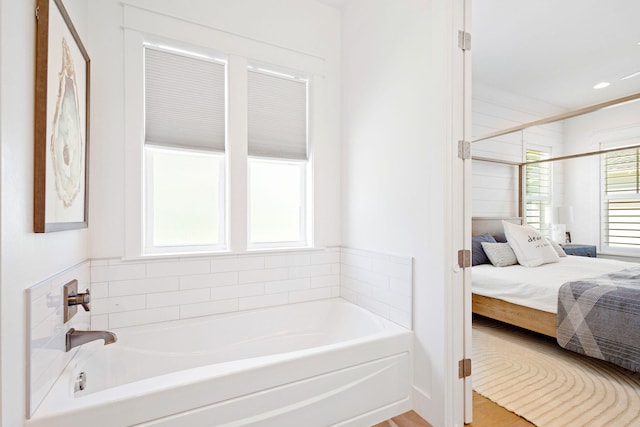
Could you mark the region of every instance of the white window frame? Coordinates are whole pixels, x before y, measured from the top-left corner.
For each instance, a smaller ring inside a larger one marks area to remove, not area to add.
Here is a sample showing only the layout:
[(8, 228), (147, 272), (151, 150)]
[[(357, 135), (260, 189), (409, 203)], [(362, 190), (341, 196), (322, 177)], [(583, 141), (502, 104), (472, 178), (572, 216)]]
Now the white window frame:
[[(613, 246), (609, 245), (608, 226), (608, 205), (609, 201), (622, 200), (636, 200), (640, 202), (640, 186), (635, 193), (618, 194), (608, 195), (606, 189), (607, 183), (606, 158), (606, 154), (602, 154), (600, 158), (601, 175), (600, 196), (600, 242), (601, 252), (605, 254), (627, 256), (632, 256), (636, 257), (640, 255), (640, 248)], [(614, 147), (608, 144), (600, 148), (619, 148), (623, 150), (628, 148), (632, 145), (636, 145), (640, 143), (637, 139), (623, 144), (619, 143)], [(640, 165), (638, 165), (636, 171), (636, 176), (640, 179)], [(636, 149), (640, 157), (640, 149), (636, 148)], [(637, 222), (640, 223), (640, 215)]]
[[(295, 241), (255, 242), (250, 241), (251, 231), (251, 221), (249, 217), (247, 222), (247, 240), (248, 250), (259, 250), (276, 248), (280, 249), (285, 248), (308, 248), (310, 239), (309, 226), (310, 222), (309, 215), (310, 208), (309, 185), (309, 160), (303, 160), (272, 158), (253, 156), (248, 156), (248, 187), (251, 180), (251, 167), (250, 162), (255, 161), (259, 162), (295, 165), (299, 168), (300, 178), (301, 179), (299, 191), (301, 202), (301, 210), (299, 214), (300, 221), (299, 240)], [(247, 215), (250, 216), (251, 208), (250, 187), (247, 190)]]
[[(226, 154), (219, 152), (184, 148), (161, 145), (155, 145), (150, 142), (145, 143), (144, 180), (143, 190), (144, 204), (143, 212), (145, 213), (143, 233), (144, 249), (145, 254), (175, 254), (210, 252), (219, 252), (227, 249), (227, 220), (226, 197), (227, 188), (226, 181)], [(148, 150), (158, 150), (183, 154), (212, 157), (218, 159), (219, 163), (219, 209), (219, 218), (218, 225), (219, 243), (207, 245), (154, 245), (152, 238), (154, 223), (154, 216), (150, 206), (153, 206), (153, 194), (152, 190), (153, 172), (153, 158)]]
[[(144, 44), (171, 46), (191, 52), (200, 51), (205, 55), (220, 58), (219, 53), (227, 60), (227, 91), (235, 94), (233, 99), (228, 99), (226, 162), (226, 237), (228, 245), (226, 249), (211, 253), (246, 253), (250, 250), (267, 250), (263, 249), (248, 249), (247, 168), (246, 92), (247, 88), (246, 75), (249, 64), (279, 64), (283, 70), (298, 70), (309, 78), (308, 109), (308, 145), (309, 155), (306, 168), (306, 204), (307, 240), (305, 248), (315, 247), (314, 232), (317, 208), (314, 203), (315, 177), (313, 142), (318, 136), (318, 129), (314, 126), (315, 120), (325, 104), (323, 96), (313, 97), (313, 93), (323, 93), (316, 86), (326, 88), (326, 64), (324, 58), (284, 49), (254, 40), (226, 34), (221, 39), (217, 30), (198, 28), (210, 36), (202, 38), (202, 34), (184, 31), (185, 23), (179, 20), (160, 20), (152, 13), (141, 13), (125, 5), (124, 12), (128, 24), (124, 29), (124, 94), (125, 168), (124, 205), (125, 210), (124, 227), (124, 259), (133, 260), (161, 256), (175, 256), (206, 255), (207, 251), (195, 253), (156, 254), (145, 251), (144, 220), (144, 134)], [(160, 30), (170, 38), (156, 36)]]
[[(546, 163), (540, 163), (540, 165), (547, 164), (549, 167), (549, 183), (548, 190), (549, 188), (548, 196), (537, 195), (535, 196), (528, 196), (526, 186), (524, 194), (525, 202), (525, 218), (528, 224), (527, 207), (528, 201), (539, 202), (546, 202), (547, 204), (546, 208), (551, 208), (553, 203), (553, 166), (551, 162)], [(552, 147), (546, 146), (538, 146), (530, 145), (526, 147), (524, 154), (526, 160), (527, 151), (532, 150), (546, 154), (547, 158), (552, 158)], [(546, 235), (550, 235), (551, 229), (545, 221), (546, 212), (543, 210), (540, 211), (540, 216), (539, 231)], [(527, 171), (525, 169), (525, 184), (526, 182), (526, 175)], [(526, 165), (526, 169), (531, 166)]]

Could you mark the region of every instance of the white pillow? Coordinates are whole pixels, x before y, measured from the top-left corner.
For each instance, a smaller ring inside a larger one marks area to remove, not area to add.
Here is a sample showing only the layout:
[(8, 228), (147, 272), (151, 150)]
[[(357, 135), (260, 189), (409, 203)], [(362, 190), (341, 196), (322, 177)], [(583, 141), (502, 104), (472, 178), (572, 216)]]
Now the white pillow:
[(565, 252), (561, 246), (556, 242), (548, 238), (547, 238), (558, 255), (560, 257), (565, 257), (567, 256)]
[(502, 221), (506, 237), (516, 256), (519, 264), (529, 267), (533, 267), (548, 263), (559, 262), (559, 256), (546, 238), (538, 231), (528, 226), (524, 226)]
[(493, 265), (497, 267), (502, 267), (507, 266), (514, 265), (518, 263), (516, 256), (509, 243), (499, 243), (481, 242), (482, 247), (485, 253)]

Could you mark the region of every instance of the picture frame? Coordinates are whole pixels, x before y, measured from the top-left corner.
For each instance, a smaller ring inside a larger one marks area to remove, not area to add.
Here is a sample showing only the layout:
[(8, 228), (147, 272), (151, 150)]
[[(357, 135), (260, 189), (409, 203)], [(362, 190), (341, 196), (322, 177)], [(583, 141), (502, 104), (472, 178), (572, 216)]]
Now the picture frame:
[(567, 231), (565, 234), (565, 243), (568, 244), (572, 243), (571, 239), (571, 235), (570, 232)]
[(34, 124), (34, 232), (41, 233), (77, 229), (88, 227), (88, 177), (90, 78), (90, 58), (61, 0), (37, 0), (36, 62)]

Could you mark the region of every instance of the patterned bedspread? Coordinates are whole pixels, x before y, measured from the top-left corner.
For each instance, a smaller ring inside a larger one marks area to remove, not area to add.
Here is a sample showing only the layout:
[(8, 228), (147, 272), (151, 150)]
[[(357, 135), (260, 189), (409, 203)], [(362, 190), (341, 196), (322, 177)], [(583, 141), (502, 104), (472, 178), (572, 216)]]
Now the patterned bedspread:
[(561, 286), (558, 297), (557, 340), (560, 346), (566, 349), (610, 362), (636, 372), (640, 372), (640, 267), (632, 268), (591, 278), (567, 282)]

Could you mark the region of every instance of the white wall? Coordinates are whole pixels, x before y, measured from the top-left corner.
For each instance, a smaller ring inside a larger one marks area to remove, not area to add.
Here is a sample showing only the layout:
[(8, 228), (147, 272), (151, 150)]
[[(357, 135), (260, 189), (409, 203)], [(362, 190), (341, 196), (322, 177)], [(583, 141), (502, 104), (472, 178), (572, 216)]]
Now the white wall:
[[(493, 88), (476, 85), (473, 89), (472, 110), (472, 139), (561, 113), (560, 108), (538, 100), (506, 92)], [(473, 216), (492, 217), (518, 216), (518, 167), (481, 161), (473, 161)], [(477, 142), (472, 145), (473, 156), (517, 162), (523, 162), (524, 154), (523, 147), (530, 147), (540, 146), (551, 147), (553, 157), (564, 154), (563, 141), (563, 124), (559, 122)], [(562, 205), (564, 196), (564, 176), (561, 164), (553, 164), (553, 205)]]
[[(316, 209), (314, 213), (316, 247), (340, 245), (340, 147), (339, 143), (340, 105), (340, 14), (338, 10), (310, 0), (218, 0), (212, 1), (200, 0), (180, 1), (130, 0), (126, 3), (247, 39), (263, 42), (283, 49), (319, 57), (325, 63), (324, 90), (316, 96), (321, 96), (326, 109), (319, 112), (316, 126), (318, 137), (314, 144), (314, 163), (317, 178), (314, 189)], [(125, 227), (125, 186), (130, 184), (124, 180), (123, 166), (125, 162), (124, 114), (127, 95), (124, 91), (123, 17), (121, 1), (115, 0), (103, 0), (89, 5), (92, 48), (94, 94), (91, 113), (101, 120), (94, 122), (91, 170), (91, 258), (120, 257), (124, 255)]]
[(349, 0), (343, 12), (343, 211), (343, 246), (414, 257), (414, 323), (415, 341), (414, 386), (414, 408), (433, 425), (453, 425), (452, 419), (445, 416), (451, 398), (447, 375), (446, 290), (449, 276), (445, 257), (448, 222), (445, 213), (448, 156), (446, 147), (448, 131), (451, 121), (447, 104), (450, 99), (450, 65), (446, 59), (452, 48), (448, 23), (452, 22), (451, 11), (424, 0), (393, 2), (381, 0)]
[[(80, 230), (41, 234), (33, 234), (33, 170), (35, 43), (36, 26), (34, 17), (35, 1), (0, 0), (0, 72), (1, 76), (0, 103), (1, 196), (0, 233), (1, 237), (0, 334), (1, 359), (0, 374), (2, 382), (1, 392), (2, 412), (0, 424), (8, 427), (21, 426), (25, 417), (26, 326), (25, 289), (42, 280), (85, 260), (88, 255), (87, 230)], [(65, 4), (82, 39), (87, 43), (87, 2), (83, 0), (66, 0)]]

